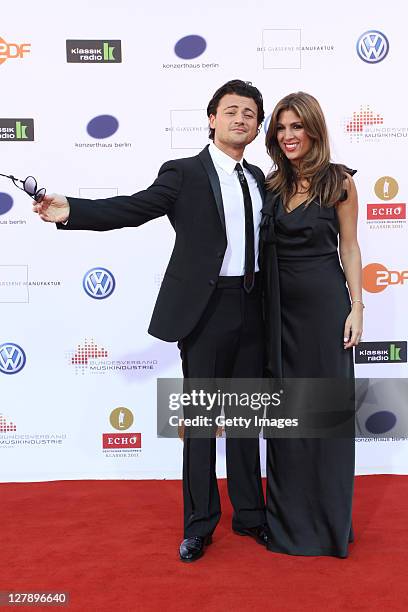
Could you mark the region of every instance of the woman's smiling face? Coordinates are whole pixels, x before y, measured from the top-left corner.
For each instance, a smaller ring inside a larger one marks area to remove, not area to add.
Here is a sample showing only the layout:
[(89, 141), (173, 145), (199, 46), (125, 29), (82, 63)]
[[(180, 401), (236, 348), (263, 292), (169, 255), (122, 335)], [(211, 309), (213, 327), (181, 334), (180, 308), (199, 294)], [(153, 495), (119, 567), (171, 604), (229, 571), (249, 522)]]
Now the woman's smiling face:
[(300, 162), (309, 151), (312, 145), (312, 140), (306, 132), (302, 121), (298, 115), (292, 110), (285, 110), (280, 112), (277, 123), (277, 140), (281, 149), (292, 164), (298, 165)]

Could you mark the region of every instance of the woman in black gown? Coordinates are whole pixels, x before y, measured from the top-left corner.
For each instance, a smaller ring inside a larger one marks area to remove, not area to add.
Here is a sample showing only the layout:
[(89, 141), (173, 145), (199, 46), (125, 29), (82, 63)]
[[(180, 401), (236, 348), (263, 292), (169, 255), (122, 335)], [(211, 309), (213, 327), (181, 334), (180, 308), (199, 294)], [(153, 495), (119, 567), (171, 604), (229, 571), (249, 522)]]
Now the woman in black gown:
[[(324, 115), (316, 99), (306, 93), (300, 92), (284, 97), (273, 110), (266, 138), (266, 147), (275, 165), (267, 179), (267, 197), (264, 208), (261, 233), (266, 292), (275, 290), (278, 279), (281, 305), (280, 324), (272, 328), (280, 327), (281, 363), (277, 371), (273, 364), (280, 363), (271, 352), (268, 362), (270, 375), (287, 378), (323, 378), (350, 379), (354, 376), (352, 347), (358, 344), (362, 333), (361, 257), (357, 239), (357, 194), (352, 176), (355, 172), (342, 165), (330, 163), (330, 151)], [(269, 550), (296, 555), (327, 555), (347, 557), (348, 544), (352, 539), (351, 514), (354, 476), (354, 438), (342, 439), (305, 438), (268, 440), (267, 478), (267, 518), (272, 537)], [(272, 253), (276, 249), (279, 270), (274, 269)], [(269, 346), (276, 346), (276, 338), (270, 338)]]

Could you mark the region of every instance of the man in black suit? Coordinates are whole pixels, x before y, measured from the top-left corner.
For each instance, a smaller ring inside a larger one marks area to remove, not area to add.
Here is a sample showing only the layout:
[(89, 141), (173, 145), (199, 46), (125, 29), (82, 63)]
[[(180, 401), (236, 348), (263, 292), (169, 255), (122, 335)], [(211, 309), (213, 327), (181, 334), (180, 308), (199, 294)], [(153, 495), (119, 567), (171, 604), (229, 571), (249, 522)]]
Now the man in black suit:
[[(101, 231), (139, 225), (166, 214), (176, 233), (175, 245), (159, 292), (148, 333), (166, 341), (179, 341), (184, 376), (190, 378), (261, 378), (263, 373), (263, 337), (261, 295), (258, 268), (259, 230), (264, 193), (264, 175), (258, 167), (248, 164), (243, 158), (244, 148), (258, 135), (264, 116), (262, 95), (249, 83), (234, 79), (217, 90), (207, 107), (211, 144), (196, 156), (164, 162), (154, 183), (148, 188), (131, 196), (121, 196), (100, 200), (87, 200), (51, 194), (33, 208), (43, 220), (57, 223), (58, 229), (97, 230)], [(221, 514), (215, 467), (216, 452), (215, 438), (193, 438), (185, 431), (183, 465), (184, 539), (180, 546), (180, 560), (190, 562), (202, 557)], [(250, 536), (263, 545), (267, 544), (268, 532), (265, 526), (265, 505), (261, 481), (258, 438), (226, 438), (226, 456), (229, 494), (234, 509), (233, 529), (237, 534)]]

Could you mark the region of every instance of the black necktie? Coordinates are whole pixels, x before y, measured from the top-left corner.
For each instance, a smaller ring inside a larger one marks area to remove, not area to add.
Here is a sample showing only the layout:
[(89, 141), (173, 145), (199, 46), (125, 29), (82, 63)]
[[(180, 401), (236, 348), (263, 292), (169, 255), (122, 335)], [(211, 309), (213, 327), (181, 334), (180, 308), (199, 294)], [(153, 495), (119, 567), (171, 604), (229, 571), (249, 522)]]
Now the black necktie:
[(248, 293), (252, 290), (254, 285), (255, 263), (254, 225), (253, 220), (253, 214), (252, 203), (248, 184), (241, 165), (237, 162), (235, 169), (237, 172), (243, 194), (245, 215), (245, 263), (244, 288)]

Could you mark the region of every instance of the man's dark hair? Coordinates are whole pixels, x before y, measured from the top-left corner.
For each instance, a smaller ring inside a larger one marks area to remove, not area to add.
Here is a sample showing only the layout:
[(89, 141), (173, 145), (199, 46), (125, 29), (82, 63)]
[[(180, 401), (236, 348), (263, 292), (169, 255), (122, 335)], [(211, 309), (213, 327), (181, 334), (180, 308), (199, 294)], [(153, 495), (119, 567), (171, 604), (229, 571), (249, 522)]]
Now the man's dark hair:
[[(263, 122), (264, 118), (263, 98), (259, 90), (253, 86), (251, 82), (248, 82), (236, 79), (227, 82), (215, 92), (207, 107), (207, 116), (216, 115), (217, 110), (220, 100), (227, 94), (234, 94), (253, 99), (257, 106), (257, 116), (258, 126)], [(215, 129), (209, 127), (209, 139), (214, 140)]]

